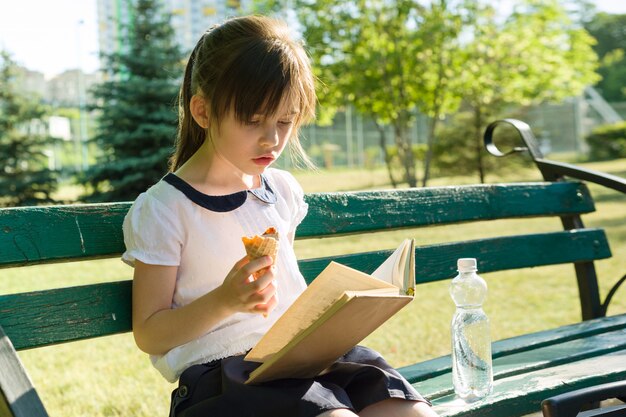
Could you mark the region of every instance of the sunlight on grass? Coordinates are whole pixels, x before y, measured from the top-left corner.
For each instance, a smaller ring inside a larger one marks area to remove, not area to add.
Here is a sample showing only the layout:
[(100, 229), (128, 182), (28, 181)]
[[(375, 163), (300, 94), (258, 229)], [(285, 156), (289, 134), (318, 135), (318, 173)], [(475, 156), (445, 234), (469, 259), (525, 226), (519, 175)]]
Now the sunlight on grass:
[[(152, 367), (147, 357), (136, 348), (131, 333), (19, 352), (51, 416), (82, 417), (128, 416), (141, 417), (164, 416), (168, 414), (169, 396), (174, 385), (166, 382)], [(493, 339), (500, 339), (580, 321), (580, 311), (573, 265), (563, 265), (485, 274), (481, 274), (487, 281), (490, 292), (484, 309), (491, 320)], [(448, 294), (448, 281), (419, 285), (416, 300), (367, 338), (364, 343), (380, 351), (395, 367), (450, 353), (449, 323), (455, 308)], [(361, 251), (395, 248), (403, 238), (414, 237), (418, 245), (499, 235), (506, 229), (506, 234), (561, 229), (558, 219), (526, 219), (487, 222), (449, 226), (439, 226), (315, 240), (296, 241), (296, 251), (299, 258), (306, 258)], [(101, 260), (4, 269), (0, 283), (0, 294), (130, 279), (133, 271), (118, 259)], [(596, 262), (603, 298), (617, 280), (625, 273), (624, 256), (626, 252), (626, 196), (591, 185), (591, 190), (596, 200), (597, 212), (584, 217), (587, 227), (605, 227), (613, 252), (613, 258)], [(321, 171), (314, 173), (295, 172), (306, 192), (390, 188), (383, 168), (374, 170), (353, 170)], [(528, 169), (488, 178), (489, 182), (541, 180), (536, 170)], [(590, 168), (626, 176), (626, 160), (583, 165)], [(608, 315), (626, 313), (626, 285), (615, 296)], [(456, 178), (434, 179), (429, 185), (442, 185), (475, 183), (475, 178)]]

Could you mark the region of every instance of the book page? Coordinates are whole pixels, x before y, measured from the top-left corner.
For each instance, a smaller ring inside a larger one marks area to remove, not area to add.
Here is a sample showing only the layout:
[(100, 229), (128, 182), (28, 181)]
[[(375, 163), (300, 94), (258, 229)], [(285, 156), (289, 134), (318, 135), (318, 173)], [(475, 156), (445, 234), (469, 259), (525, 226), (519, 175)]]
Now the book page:
[(404, 278), (404, 290), (403, 294), (413, 296), (415, 292), (415, 240), (411, 239), (409, 242), (407, 254), (408, 256), (408, 261), (405, 265), (405, 269), (403, 274)]
[[(414, 282), (414, 273), (410, 268), (415, 265), (412, 262), (414, 251), (414, 241), (410, 239), (406, 239), (402, 243), (371, 275), (382, 280), (389, 282), (399, 288), (402, 294), (406, 294), (408, 290), (414, 286), (411, 282), (412, 277)], [(407, 272), (411, 276), (407, 276)]]
[(379, 289), (393, 289), (397, 295), (397, 288), (389, 283), (372, 277), (367, 274), (337, 263), (331, 262), (306, 289), (268, 331), (252, 350), (248, 354), (245, 359), (249, 361), (263, 362), (281, 349), (300, 332), (308, 327), (319, 318), (326, 309), (348, 291), (357, 291)]

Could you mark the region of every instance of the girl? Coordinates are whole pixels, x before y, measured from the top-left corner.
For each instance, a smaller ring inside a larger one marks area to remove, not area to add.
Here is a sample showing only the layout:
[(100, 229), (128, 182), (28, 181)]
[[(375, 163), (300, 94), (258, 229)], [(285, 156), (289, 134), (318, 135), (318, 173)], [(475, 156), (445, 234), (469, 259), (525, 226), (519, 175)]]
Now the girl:
[[(171, 416), (235, 416), (302, 417), (325, 416), (435, 416), (425, 400), (375, 352), (359, 346), (337, 361), (324, 375), (311, 379), (285, 379), (257, 385), (244, 385), (247, 375), (258, 365), (243, 361), (243, 357), (305, 288), (292, 246), (296, 227), (307, 212), (302, 189), (288, 172), (270, 168), (288, 143), (300, 157), (305, 158), (297, 136), (299, 126), (314, 117), (315, 104), (314, 77), (304, 49), (290, 38), (287, 26), (269, 18), (252, 16), (232, 19), (203, 34), (188, 60), (179, 99), (180, 121), (175, 153), (171, 160), (171, 172), (136, 200), (123, 223), (127, 250), (122, 259), (134, 266), (133, 297), (133, 331), (138, 348), (150, 354), (153, 364), (171, 383), (179, 379), (179, 386), (172, 394)], [(269, 257), (248, 260), (240, 237), (259, 234), (272, 225), (281, 235), (280, 249), (274, 266)], [(257, 272), (258, 280), (248, 279)]]

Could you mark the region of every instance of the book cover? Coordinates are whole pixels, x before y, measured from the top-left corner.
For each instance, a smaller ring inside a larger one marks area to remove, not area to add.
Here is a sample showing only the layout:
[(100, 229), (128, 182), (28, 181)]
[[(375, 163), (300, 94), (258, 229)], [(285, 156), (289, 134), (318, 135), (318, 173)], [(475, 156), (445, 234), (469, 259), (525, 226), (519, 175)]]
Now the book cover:
[(332, 262), (325, 268), (246, 356), (245, 360), (263, 363), (250, 376), (246, 383), (261, 382), (281, 378), (303, 378), (316, 376), (322, 372), (338, 358), (347, 352), (413, 299), (415, 282), (414, 265), (414, 240), (406, 239), (379, 268), (370, 275), (337, 263)]

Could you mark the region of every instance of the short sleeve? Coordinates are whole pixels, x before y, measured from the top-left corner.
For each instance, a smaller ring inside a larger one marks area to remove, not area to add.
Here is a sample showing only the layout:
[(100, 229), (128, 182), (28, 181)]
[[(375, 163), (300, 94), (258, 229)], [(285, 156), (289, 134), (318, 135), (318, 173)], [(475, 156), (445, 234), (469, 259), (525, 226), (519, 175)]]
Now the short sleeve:
[(301, 186), (292, 174), (286, 171), (280, 170), (274, 170), (275, 176), (274, 174), (275, 181), (279, 183), (281, 194), (285, 199), (289, 208), (290, 214), (290, 226), (289, 235), (294, 236), (297, 226), (302, 222), (308, 211), (308, 205), (304, 199), (304, 192)]
[(176, 266), (180, 264), (182, 244), (182, 228), (179, 217), (169, 208), (165, 204), (146, 193), (142, 193), (134, 202), (126, 216), (123, 223), (123, 231), (126, 250), (122, 256), (122, 260), (133, 267), (136, 259), (147, 264), (169, 266)]

